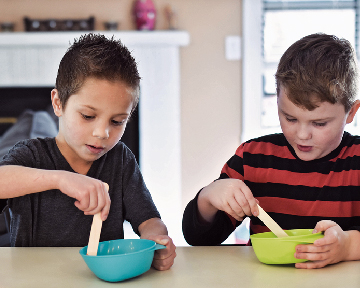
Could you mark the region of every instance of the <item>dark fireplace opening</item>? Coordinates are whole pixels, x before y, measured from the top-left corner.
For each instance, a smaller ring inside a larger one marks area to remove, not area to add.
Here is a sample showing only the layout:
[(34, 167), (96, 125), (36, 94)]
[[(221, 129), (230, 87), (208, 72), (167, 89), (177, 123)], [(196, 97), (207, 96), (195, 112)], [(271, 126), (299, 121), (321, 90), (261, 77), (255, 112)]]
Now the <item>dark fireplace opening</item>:
[(17, 117), (21, 115), (21, 113), (27, 109), (30, 109), (34, 111), (47, 110), (51, 103), (51, 98), (50, 93), (53, 88), (47, 87), (38, 88), (36, 87), (20, 87), (22, 88), (14, 87), (8, 87), (4, 88), (0, 88), (0, 136), (8, 129), (13, 125)]
[[(43, 110), (49, 112), (53, 117), (57, 117), (53, 113), (51, 105), (51, 91), (54, 87), (4, 87), (0, 89), (0, 142), (1, 140), (1, 136), (7, 130), (16, 122), (16, 118), (20, 116), (26, 109), (30, 109), (34, 111), (38, 111)], [(130, 120), (127, 125), (125, 132), (121, 140), (134, 154), (138, 163), (139, 163), (139, 124), (138, 107), (132, 115)], [(0, 199), (0, 213), (4, 205), (6, 200)]]

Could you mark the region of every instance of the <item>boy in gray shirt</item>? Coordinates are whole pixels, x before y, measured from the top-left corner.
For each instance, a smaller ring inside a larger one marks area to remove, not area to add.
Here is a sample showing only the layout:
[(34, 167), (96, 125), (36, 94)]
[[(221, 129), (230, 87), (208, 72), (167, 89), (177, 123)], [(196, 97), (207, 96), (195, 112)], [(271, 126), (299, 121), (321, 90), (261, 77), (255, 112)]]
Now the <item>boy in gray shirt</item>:
[[(11, 214), (11, 246), (87, 246), (93, 215), (101, 211), (103, 223), (100, 241), (124, 238), (123, 221), (128, 220), (137, 234), (142, 238), (150, 239), (166, 246), (166, 249), (156, 251), (153, 264), (156, 269), (163, 270), (169, 269), (172, 265), (176, 254), (174, 245), (147, 189), (133, 154), (120, 140), (124, 132), (127, 122), (138, 103), (140, 79), (135, 61), (126, 47), (114, 39), (108, 39), (101, 35), (87, 34), (76, 40), (66, 53), (60, 63), (55, 87), (50, 94), (55, 115), (59, 117), (59, 134), (54, 138), (34, 139), (18, 142), (0, 162), (0, 198), (9, 198), (8, 203)], [(104, 181), (110, 187), (108, 192)]]

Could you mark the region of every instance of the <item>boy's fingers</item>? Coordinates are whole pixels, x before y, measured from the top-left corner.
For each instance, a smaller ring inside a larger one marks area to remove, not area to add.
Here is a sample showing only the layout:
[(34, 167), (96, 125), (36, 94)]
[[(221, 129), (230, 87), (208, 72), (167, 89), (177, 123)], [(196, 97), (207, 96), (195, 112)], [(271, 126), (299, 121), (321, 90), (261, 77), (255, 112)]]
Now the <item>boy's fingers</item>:
[(327, 251), (328, 252), (318, 253), (295, 253), (295, 257), (299, 259), (305, 259), (311, 261), (323, 261), (329, 259), (329, 252)]
[(170, 258), (169, 256), (169, 258), (162, 260), (160, 260), (154, 259), (152, 265), (154, 268), (160, 271), (168, 270), (174, 263), (174, 258)]
[(328, 263), (327, 261), (318, 261), (314, 262), (310, 262), (296, 263), (295, 266), (296, 268), (303, 269), (312, 269), (325, 267)]
[(100, 210), (103, 210), (107, 204), (108, 201), (107, 201), (109, 197), (107, 191), (106, 191), (103, 186), (100, 192), (101, 193), (97, 193), (97, 203), (96, 208), (100, 207)]
[(101, 190), (97, 192), (96, 191), (96, 195), (91, 195), (90, 198), (92, 202), (91, 206), (86, 210), (83, 211), (85, 211), (85, 215), (94, 215), (98, 213), (99, 212), (101, 212), (101, 218), (104, 222), (107, 218), (109, 213), (111, 201), (108, 192), (108, 186), (106, 183), (102, 183), (105, 185), (102, 185), (99, 189)]
[(151, 240), (157, 243), (158, 244), (159, 244), (167, 246), (170, 242), (169, 237), (164, 235), (153, 235), (155, 236), (150, 236), (146, 239)]
[(111, 205), (111, 201), (110, 198), (108, 198), (102, 212), (103, 220), (103, 221), (106, 220), (107, 217), (109, 213)]
[[(88, 212), (98, 210), (99, 203), (99, 195), (91, 192), (90, 195), (90, 197), (89, 206), (84, 210)], [(100, 211), (96, 211), (98, 212)]]
[(319, 246), (330, 245), (338, 241), (338, 234), (336, 230), (330, 231), (328, 230), (324, 237), (316, 240), (314, 243), (315, 246)]
[(322, 253), (329, 252), (330, 250), (330, 246), (328, 245), (320, 246), (316, 246), (312, 244), (303, 244), (301, 245), (297, 245), (296, 248), (296, 252), (299, 253)]
[(102, 211), (102, 218), (104, 222), (106, 220), (109, 213), (111, 202), (109, 192), (109, 186), (108, 184), (104, 182), (104, 197), (105, 205)]
[(75, 203), (74, 203), (77, 208), (82, 211), (86, 211), (86, 210), (89, 205), (89, 199), (85, 198), (86, 199), (83, 199), (75, 201)]
[(325, 231), (330, 228), (337, 225), (335, 222), (328, 220), (324, 220), (317, 222), (317, 223), (314, 229), (313, 233), (321, 232)]
[(224, 211), (225, 212), (234, 218), (238, 221), (241, 221), (242, 217), (241, 217), (234, 211), (229, 203), (228, 202), (226, 207), (223, 208), (225, 208)]
[(165, 238), (163, 239), (162, 239), (156, 243), (159, 243), (157, 244), (165, 245), (165, 246), (169, 244), (169, 239)]
[(163, 249), (156, 250), (156, 252), (161, 253), (168, 253), (168, 250), (170, 250), (173, 248), (175, 251), (175, 246), (172, 242), (170, 237), (165, 235), (153, 235), (155, 236), (150, 236), (146, 239), (156, 242), (158, 244), (160, 244), (166, 246), (166, 247), (167, 248)]
[(81, 207), (81, 205), (79, 201), (75, 201), (74, 204), (80, 211), (81, 209), (80, 205)]
[(245, 209), (250, 207), (248, 206), (246, 207), (247, 202), (246, 199), (244, 199), (240, 197), (236, 198), (236, 195), (235, 198), (232, 198), (228, 200), (229, 207), (233, 213), (237, 215), (239, 217), (243, 217), (245, 213), (246, 215), (246, 210), (250, 210), (249, 209)]
[(247, 201), (247, 204), (249, 208), (249, 211), (246, 211), (246, 215), (250, 216), (252, 215), (257, 216), (258, 214), (257, 200), (254, 197), (249, 187), (242, 181), (240, 181), (240, 188)]
[(153, 260), (152, 265), (155, 269), (160, 270), (167, 270), (172, 266), (174, 262), (174, 258), (176, 257), (176, 251), (175, 253), (176, 248), (171, 239), (171, 238), (165, 235), (151, 235), (146, 239), (152, 240), (159, 244), (164, 245), (167, 247), (164, 249), (160, 249), (155, 251)]
[(176, 256), (175, 248), (171, 249), (171, 247), (167, 247), (167, 249), (164, 249), (156, 250), (154, 254), (154, 260), (157, 260), (159, 264), (161, 261), (163, 264), (167, 263), (172, 265), (173, 261)]
[(237, 204), (231, 207), (237, 207), (237, 209), (233, 209), (239, 216), (243, 216), (246, 215), (251, 214), (251, 208), (249, 204), (247, 199), (244, 197), (242, 193), (236, 193), (235, 196), (235, 203)]
[(102, 221), (105, 221), (107, 218), (109, 213), (110, 212), (103, 209), (102, 214), (101, 212), (101, 217)]

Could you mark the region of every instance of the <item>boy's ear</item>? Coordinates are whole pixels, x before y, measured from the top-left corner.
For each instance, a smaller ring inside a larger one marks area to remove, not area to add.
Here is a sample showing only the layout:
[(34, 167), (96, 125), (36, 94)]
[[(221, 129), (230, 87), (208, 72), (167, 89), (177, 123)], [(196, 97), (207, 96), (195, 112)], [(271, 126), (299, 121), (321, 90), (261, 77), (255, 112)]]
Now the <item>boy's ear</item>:
[(56, 116), (60, 117), (62, 114), (62, 110), (61, 103), (59, 98), (58, 91), (57, 89), (53, 89), (51, 92), (51, 99), (54, 112)]
[(349, 112), (346, 120), (346, 124), (348, 124), (352, 122), (360, 106), (360, 100), (356, 100), (351, 108)]

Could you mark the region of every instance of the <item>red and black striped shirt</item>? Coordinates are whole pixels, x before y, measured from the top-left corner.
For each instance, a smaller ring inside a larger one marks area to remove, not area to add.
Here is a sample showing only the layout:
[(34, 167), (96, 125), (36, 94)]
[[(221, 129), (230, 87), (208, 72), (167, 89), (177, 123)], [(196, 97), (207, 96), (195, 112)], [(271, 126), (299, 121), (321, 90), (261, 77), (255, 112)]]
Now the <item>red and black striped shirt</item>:
[[(265, 136), (245, 142), (237, 149), (235, 155), (224, 165), (219, 179), (230, 178), (241, 179), (246, 183), (265, 211), (284, 229), (314, 228), (317, 222), (325, 219), (332, 220), (339, 224), (343, 230), (360, 230), (360, 137), (351, 135), (345, 132), (340, 146), (323, 158), (310, 161), (303, 161), (296, 156), (295, 152), (286, 140), (283, 134), (275, 134)], [(194, 238), (196, 243), (191, 245), (200, 245), (202, 237), (210, 238), (219, 243), (211, 242), (202, 245), (208, 245), (220, 244), (240, 223), (228, 215), (218, 215), (216, 220), (211, 227), (203, 228), (192, 215), (197, 208), (191, 206), (196, 205), (197, 196), (188, 206), (184, 212), (183, 229), (185, 239), (192, 233), (206, 233), (202, 235), (198, 234), (190, 237), (191, 242)], [(258, 233), (270, 230), (256, 217), (251, 217), (250, 233)], [(214, 227), (221, 224), (222, 228)]]

